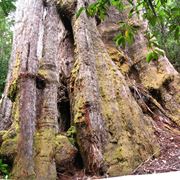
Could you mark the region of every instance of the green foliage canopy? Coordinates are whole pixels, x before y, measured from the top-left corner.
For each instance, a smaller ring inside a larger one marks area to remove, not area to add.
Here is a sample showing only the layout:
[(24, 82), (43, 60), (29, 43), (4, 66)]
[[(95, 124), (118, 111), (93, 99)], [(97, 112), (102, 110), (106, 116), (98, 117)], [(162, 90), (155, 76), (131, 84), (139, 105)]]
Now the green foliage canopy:
[[(97, 15), (103, 21), (107, 15), (108, 16), (107, 12), (108, 12), (109, 7), (113, 6), (120, 12), (128, 8), (129, 10), (129, 18), (131, 18), (135, 13), (139, 16), (140, 13), (143, 14), (143, 18), (148, 21), (150, 29), (146, 32), (146, 36), (148, 40), (148, 44), (149, 52), (147, 55), (147, 62), (150, 62), (152, 60), (157, 60), (159, 55), (163, 55), (164, 53), (161, 49), (160, 51), (161, 46), (156, 39), (157, 34), (161, 34), (161, 32), (153, 31), (152, 29), (163, 25), (167, 35), (172, 37), (178, 44), (180, 39), (180, 6), (177, 0), (136, 0), (136, 2), (132, 0), (128, 0), (128, 3), (124, 4), (122, 0), (98, 0), (87, 7), (81, 7), (77, 13), (77, 18), (83, 12), (81, 11), (86, 11), (87, 15), (92, 17)], [(131, 24), (127, 22), (117, 22), (120, 26), (121, 31), (114, 39), (117, 45), (124, 48), (127, 44), (131, 45), (133, 43), (135, 32), (136, 34), (136, 28)]]
[(168, 58), (176, 69), (180, 72), (180, 40), (179, 42), (180, 34), (180, 10), (180, 1), (178, 0), (173, 0), (166, 4), (166, 9), (169, 9), (170, 13), (172, 13), (168, 15), (171, 16), (168, 20), (165, 16), (161, 16), (162, 20), (159, 24), (158, 22), (156, 25), (157, 26), (149, 25), (151, 31), (154, 35), (156, 38), (160, 48), (165, 50), (166, 54)]
[(14, 0), (0, 0), (0, 97), (1, 97), (4, 87), (7, 74), (8, 68), (8, 62), (10, 57), (12, 41), (12, 33), (11, 29), (13, 22), (8, 16), (12, 10), (15, 10)]

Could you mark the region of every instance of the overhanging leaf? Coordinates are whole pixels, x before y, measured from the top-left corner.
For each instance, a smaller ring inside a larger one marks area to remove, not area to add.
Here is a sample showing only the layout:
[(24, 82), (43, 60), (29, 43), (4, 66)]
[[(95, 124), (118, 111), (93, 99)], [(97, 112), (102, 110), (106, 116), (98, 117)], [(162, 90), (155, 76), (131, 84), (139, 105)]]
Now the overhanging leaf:
[(85, 11), (85, 9), (86, 8), (82, 7), (76, 12), (76, 19), (80, 16), (83, 11)]

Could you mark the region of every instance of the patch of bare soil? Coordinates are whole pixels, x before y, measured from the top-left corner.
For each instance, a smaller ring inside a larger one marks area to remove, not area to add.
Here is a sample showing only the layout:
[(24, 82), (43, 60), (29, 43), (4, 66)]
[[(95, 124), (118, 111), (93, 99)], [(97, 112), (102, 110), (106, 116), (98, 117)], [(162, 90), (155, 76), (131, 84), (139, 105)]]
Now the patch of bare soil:
[(88, 176), (86, 175), (84, 170), (79, 170), (81, 171), (77, 171), (74, 175), (66, 174), (58, 174), (59, 180), (89, 180), (96, 179), (100, 179), (100, 177), (94, 176)]
[(151, 157), (137, 168), (135, 170), (132, 174), (140, 174), (157, 173), (173, 171), (180, 171), (180, 131), (178, 127), (171, 121), (164, 117), (161, 116), (157, 116), (153, 119), (155, 120), (154, 124), (156, 131), (155, 133), (161, 148), (160, 155), (156, 158), (155, 155)]

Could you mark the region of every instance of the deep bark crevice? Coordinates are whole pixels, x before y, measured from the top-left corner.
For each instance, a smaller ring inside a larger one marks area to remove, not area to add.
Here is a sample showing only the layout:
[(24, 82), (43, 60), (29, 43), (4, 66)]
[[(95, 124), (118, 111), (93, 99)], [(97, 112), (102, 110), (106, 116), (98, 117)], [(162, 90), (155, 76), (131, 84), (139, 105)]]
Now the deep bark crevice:
[(67, 164), (63, 167), (64, 166), (58, 167), (57, 168), (57, 175), (59, 178), (60, 179), (65, 178), (66, 176), (66, 178), (75, 176), (77, 172), (84, 171), (84, 166), (82, 158), (79, 152), (78, 152), (74, 159), (74, 162), (73, 163), (69, 165), (65, 162)]
[[(149, 92), (152, 96), (153, 97), (160, 103), (163, 103), (162, 102), (161, 91), (158, 89), (150, 89)], [(163, 104), (161, 104), (161, 105), (162, 105)]]
[(70, 128), (71, 124), (71, 116), (70, 107), (70, 103), (69, 99), (65, 99), (67, 100), (61, 100), (61, 102), (59, 102), (57, 106), (58, 106), (59, 116), (58, 120), (59, 128), (60, 132), (65, 132)]
[(84, 169), (84, 167), (85, 167), (80, 153), (78, 151), (78, 153), (75, 159), (75, 167), (77, 167), (79, 169)]
[(65, 132), (70, 128), (71, 124), (71, 112), (70, 101), (68, 89), (68, 80), (64, 74), (62, 73), (60, 73), (60, 82), (58, 86), (57, 103), (59, 117), (58, 118), (59, 131), (61, 132)]
[(65, 13), (59, 12), (62, 22), (65, 28), (68, 32), (71, 38), (73, 38), (73, 32), (71, 23), (71, 19), (67, 18), (69, 17), (64, 14)]
[(138, 69), (133, 65), (134, 66), (131, 66), (128, 74), (129, 78), (135, 80), (137, 84), (138, 82), (140, 85), (141, 81), (139, 75)]
[(44, 80), (39, 77), (36, 77), (36, 85), (37, 89), (42, 90), (46, 87), (46, 84)]

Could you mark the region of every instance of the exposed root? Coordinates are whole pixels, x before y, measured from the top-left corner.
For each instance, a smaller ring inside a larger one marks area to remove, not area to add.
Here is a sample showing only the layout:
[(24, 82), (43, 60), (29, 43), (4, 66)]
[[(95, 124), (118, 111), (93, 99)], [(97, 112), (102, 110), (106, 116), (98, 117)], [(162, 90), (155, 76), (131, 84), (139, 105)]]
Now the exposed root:
[(134, 82), (130, 86), (131, 91), (134, 97), (140, 106), (142, 108), (143, 112), (148, 114), (153, 118), (154, 122), (153, 121), (155, 132), (155, 134), (157, 138), (161, 148), (160, 154), (157, 158), (154, 154), (148, 158), (145, 162), (141, 163), (133, 172), (132, 174), (140, 174), (155, 173), (159, 172), (178, 171), (180, 170), (180, 130), (179, 126), (175, 123), (171, 117), (171, 115), (167, 113), (167, 112), (157, 100), (142, 86)]
[[(173, 127), (175, 127), (179, 130), (180, 130), (179, 126), (174, 122), (172, 116), (165, 111), (165, 110), (159, 102), (151, 95), (150, 94), (142, 85), (133, 83), (134, 84), (130, 86), (131, 92), (132, 90), (133, 95), (142, 109), (144, 113), (150, 113), (154, 120), (157, 117), (155, 111), (157, 112), (157, 110), (158, 110), (160, 114), (166, 117), (166, 118), (163, 119), (165, 123)], [(169, 119), (169, 121), (168, 121), (164, 119)]]

